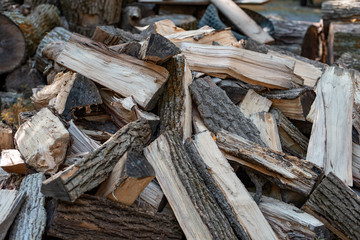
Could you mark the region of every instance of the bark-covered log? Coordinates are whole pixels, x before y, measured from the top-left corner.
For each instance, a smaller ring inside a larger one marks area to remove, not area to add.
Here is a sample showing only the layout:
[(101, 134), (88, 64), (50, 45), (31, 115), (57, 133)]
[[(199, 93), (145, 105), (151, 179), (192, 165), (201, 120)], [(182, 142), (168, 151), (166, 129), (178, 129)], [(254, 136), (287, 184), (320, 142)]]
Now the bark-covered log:
[(315, 111), (314, 120), (306, 159), (311, 162), (325, 169), (325, 174), (332, 172), (336, 175), (343, 181), (350, 186), (352, 186), (352, 163), (351, 159), (352, 143), (352, 118), (354, 95), (354, 89), (353, 84), (360, 75), (355, 71), (342, 69), (335, 67), (330, 67), (325, 70), (317, 86), (317, 96), (315, 102)]
[(266, 148), (262, 147), (255, 143), (227, 131), (222, 130), (217, 133), (216, 138), (217, 143), (220, 149), (225, 152), (228, 159), (236, 161), (244, 167), (265, 177), (275, 184), (282, 188), (291, 190), (305, 196), (309, 195), (319, 179), (322, 175), (322, 170), (314, 164), (305, 160)]
[(208, 187), (229, 221), (235, 233), (239, 239), (278, 239), (268, 223), (265, 219), (257, 205), (235, 173), (230, 165), (217, 146), (209, 131), (196, 134), (192, 140), (188, 139), (185, 145), (185, 147), (191, 159)]
[(151, 213), (141, 209), (130, 207), (102, 198), (89, 195), (84, 195), (73, 203), (69, 203), (62, 201), (53, 204), (52, 209), (49, 209), (50, 217), (47, 227), (47, 231), (48, 235), (64, 239), (75, 239), (79, 240), (94, 239), (104, 240), (111, 239), (181, 239), (182, 233), (178, 223), (170, 217), (166, 215), (158, 213)]
[(25, 195), (24, 192), (19, 192), (16, 190), (0, 190), (0, 207), (1, 205), (0, 212), (0, 240), (6, 239), (5, 238), (9, 229), (12, 224), (22, 205), (25, 199)]
[(61, 41), (67, 42), (70, 38), (71, 36), (71, 32), (61, 27), (56, 27), (53, 29), (43, 37), (36, 50), (35, 57), (35, 62), (36, 60), (35, 66), (40, 72), (44, 72), (46, 67), (51, 63), (48, 59), (42, 56), (42, 53), (47, 44), (54, 42)]
[(156, 173), (156, 177), (159, 182), (162, 189), (170, 204), (181, 227), (184, 232), (187, 239), (236, 239), (229, 222), (209, 190), (206, 186), (204, 181), (200, 175), (183, 147), (181, 139), (176, 132), (167, 131), (159, 137), (144, 150), (145, 156), (153, 167)]
[(183, 140), (191, 136), (192, 130), (192, 102), (189, 89), (189, 86), (192, 82), (192, 75), (185, 57), (178, 55), (169, 60), (166, 66), (170, 74), (169, 79), (165, 87), (164, 93), (159, 102), (159, 113), (161, 120), (160, 127), (160, 131), (163, 132), (167, 130), (172, 130), (177, 132)]
[(151, 134), (150, 126), (146, 120), (142, 119), (131, 123), (122, 128), (115, 134), (103, 145), (88, 155), (82, 162), (72, 165), (64, 170), (59, 172), (44, 182), (42, 188), (42, 192), (47, 196), (52, 196), (65, 201), (74, 201), (85, 192), (90, 190), (102, 183), (110, 173), (119, 159), (128, 150), (141, 151), (145, 144), (150, 140)]
[(359, 20), (360, 18), (360, 2), (353, 0), (344, 1), (338, 0), (334, 0), (332, 1), (327, 1), (323, 3), (321, 8), (322, 12), (322, 18), (326, 21), (332, 21), (341, 20), (350, 22), (352, 20)]
[(157, 64), (161, 64), (165, 62), (171, 58), (171, 57), (176, 55), (180, 53), (180, 49), (176, 46), (169, 40), (163, 36), (159, 34), (151, 34), (143, 43), (140, 50), (139, 54), (139, 58), (146, 61), (150, 61), (155, 63)]
[(134, 41), (138, 42), (140, 41), (144, 41), (146, 38), (138, 34), (134, 34), (130, 32), (124, 31), (123, 29), (115, 28), (115, 27), (111, 25), (109, 26), (97, 26), (95, 31), (92, 37), (93, 40), (103, 43), (108, 46), (113, 46), (119, 44), (125, 43), (130, 41)]
[(16, 12), (4, 12), (3, 15), (7, 17), (15, 24), (20, 28), (24, 35), (26, 43), (26, 51), (29, 56), (33, 55), (38, 45), (42, 39), (51, 29), (60, 24), (60, 20), (59, 11), (54, 5), (45, 4), (41, 4), (35, 8), (35, 9), (31, 14), (26, 17)]
[(258, 130), (254, 124), (242, 114), (238, 106), (233, 104), (224, 91), (217, 86), (209, 79), (198, 79), (190, 85), (190, 89), (193, 100), (197, 106), (197, 108), (207, 128), (211, 131), (215, 133), (223, 129), (232, 132), (259, 144), (265, 146), (263, 142), (261, 141)]
[(352, 146), (352, 166), (353, 182), (354, 186), (360, 188), (360, 145), (353, 143)]
[(131, 56), (138, 58), (139, 57), (139, 53), (141, 48), (141, 44), (139, 42), (133, 41), (131, 41), (129, 42), (117, 45), (111, 46), (109, 48), (119, 53), (124, 53)]
[(164, 68), (155, 64), (139, 60), (124, 54), (119, 54), (109, 49), (104, 45), (81, 36), (74, 34), (66, 44), (49, 44), (44, 51), (45, 55), (59, 64), (111, 89), (125, 97), (133, 96), (134, 100), (143, 108), (147, 110), (154, 107), (161, 92), (161, 88), (168, 78), (168, 71)]
[(70, 31), (73, 31), (89, 37), (94, 33), (96, 26), (101, 25), (108, 25), (117, 24), (120, 20), (121, 14), (122, 0), (105, 0), (107, 1), (99, 0), (88, 1), (86, 0), (59, 0), (61, 4), (62, 11), (67, 20), (69, 24)]
[(309, 199), (302, 208), (304, 210), (323, 222), (328, 228), (342, 239), (359, 239), (360, 233), (360, 196), (353, 191), (337, 177), (333, 173), (329, 173), (317, 187), (311, 195)]
[(25, 177), (22, 182), (19, 191), (24, 193), (26, 198), (25, 202), (22, 206), (10, 230), (9, 240), (28, 239), (41, 239), (45, 229), (46, 221), (46, 211), (44, 206), (45, 202), (45, 198), (41, 192), (41, 185), (44, 178), (44, 173), (35, 173), (37, 174), (32, 174)]

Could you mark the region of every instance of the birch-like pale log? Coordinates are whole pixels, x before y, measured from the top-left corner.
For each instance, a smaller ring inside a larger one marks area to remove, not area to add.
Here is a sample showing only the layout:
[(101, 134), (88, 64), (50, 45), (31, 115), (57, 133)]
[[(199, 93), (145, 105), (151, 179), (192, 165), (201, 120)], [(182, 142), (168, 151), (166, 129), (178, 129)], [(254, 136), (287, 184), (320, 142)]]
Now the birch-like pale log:
[(181, 43), (180, 47), (188, 62), (191, 70), (205, 73), (212, 76), (223, 78), (225, 78), (229, 76), (247, 83), (263, 86), (270, 88), (283, 89), (293, 88), (294, 85), (303, 85), (303, 80), (294, 74), (295, 61), (285, 59), (269, 54), (265, 54), (252, 51), (229, 46), (218, 46), (189, 43)]
[(260, 43), (269, 43), (274, 41), (274, 39), (258, 25), (257, 25), (255, 21), (248, 16), (241, 8), (236, 5), (236, 3), (230, 0), (210, 0), (221, 12), (223, 14), (233, 23), (235, 27), (249, 37)]
[(315, 100), (315, 110), (314, 121), (312, 130), (306, 159), (324, 169), (326, 174), (332, 172), (351, 187), (353, 183), (352, 176), (352, 122), (353, 100), (353, 81), (356, 76), (354, 71), (342, 69), (335, 67), (327, 67), (317, 86), (317, 96)]

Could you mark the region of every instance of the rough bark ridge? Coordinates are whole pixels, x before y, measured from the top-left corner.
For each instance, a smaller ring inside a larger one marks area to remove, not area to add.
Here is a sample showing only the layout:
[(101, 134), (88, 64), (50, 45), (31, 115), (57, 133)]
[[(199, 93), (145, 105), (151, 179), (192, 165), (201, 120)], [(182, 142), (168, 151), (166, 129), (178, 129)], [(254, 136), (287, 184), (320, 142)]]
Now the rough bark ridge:
[[(166, 67), (170, 74), (170, 76), (166, 84), (164, 93), (159, 103), (159, 115), (161, 120), (160, 129), (161, 132), (165, 132), (167, 130), (172, 130), (177, 132), (180, 136), (183, 139), (191, 135), (191, 100), (189, 92), (188, 87), (192, 79), (191, 73), (183, 56), (178, 55), (170, 60), (166, 65)], [(185, 134), (185, 128), (188, 128), (188, 132)], [(190, 109), (187, 109), (187, 105), (190, 105)], [(188, 119), (186, 115), (190, 116)]]
[(147, 121), (142, 119), (127, 125), (122, 128), (111, 138), (104, 144), (87, 156), (85, 160), (77, 164), (72, 165), (63, 171), (59, 172), (47, 180), (43, 182), (42, 192), (47, 196), (52, 196), (67, 201), (75, 201), (79, 196), (97, 186), (106, 179), (122, 155), (127, 151), (141, 152), (146, 143), (150, 141), (151, 135), (150, 127)]
[(184, 146), (191, 160), (196, 167), (201, 177), (203, 178), (207, 188), (208, 188), (216, 200), (219, 206), (228, 220), (235, 234), (238, 239), (246, 240), (250, 239), (248, 235), (244, 230), (240, 223), (238, 221), (234, 213), (231, 208), (231, 205), (227, 201), (222, 192), (218, 187), (215, 182), (211, 175), (207, 169), (207, 165), (203, 161), (195, 146), (187, 139)]
[(265, 145), (260, 138), (258, 130), (254, 124), (242, 114), (238, 106), (234, 105), (223, 90), (207, 79), (196, 79), (190, 86), (191, 95), (206, 126), (210, 130), (215, 133), (223, 129), (229, 131), (256, 143), (260, 144), (261, 146), (265, 146)]
[(172, 159), (176, 170), (190, 197), (193, 203), (199, 211), (202, 219), (210, 230), (211, 233), (214, 239), (235, 239), (234, 233), (231, 229), (230, 225), (224, 214), (209, 190), (206, 186), (202, 178), (184, 149), (182, 143), (178, 134), (170, 131), (169, 131), (164, 134), (170, 146)]
[(308, 200), (303, 207), (303, 209), (323, 222), (328, 228), (342, 239), (359, 239), (360, 235), (360, 197), (348, 187), (337, 177), (332, 173), (330, 173), (313, 192)]
[(21, 208), (11, 228), (10, 233), (9, 240), (30, 239), (42, 239), (42, 236), (45, 229), (46, 221), (46, 212), (44, 207), (45, 199), (43, 195), (40, 190), (44, 175), (43, 173), (39, 173), (35, 174), (29, 175), (23, 179), (20, 187), (19, 192), (24, 192), (26, 196), (25, 202)]
[(130, 207), (102, 198), (89, 195), (84, 195), (72, 204), (61, 201), (55, 205), (54, 211), (48, 224), (48, 235), (64, 239), (102, 239), (106, 240), (111, 239), (181, 239), (182, 233), (178, 223), (171, 217), (158, 213), (151, 213), (144, 210)]

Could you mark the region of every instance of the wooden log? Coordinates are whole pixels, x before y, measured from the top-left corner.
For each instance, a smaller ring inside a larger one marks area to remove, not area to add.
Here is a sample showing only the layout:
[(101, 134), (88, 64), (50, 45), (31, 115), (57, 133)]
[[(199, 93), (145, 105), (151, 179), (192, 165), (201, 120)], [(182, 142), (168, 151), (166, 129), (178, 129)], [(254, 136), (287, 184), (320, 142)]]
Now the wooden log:
[(242, 32), (247, 36), (251, 38), (260, 43), (269, 43), (275, 40), (266, 32), (262, 28), (256, 24), (256, 22), (252, 19), (239, 7), (233, 2), (229, 0), (210, 0), (220, 11), (223, 14), (231, 21), (235, 28), (236, 28)]
[(25, 199), (24, 192), (19, 192), (16, 190), (6, 190), (2, 189), (1, 191), (0, 189), (0, 204), (1, 208), (0, 213), (0, 240), (1, 240), (5, 239), (6, 235), (21, 207)]
[(335, 64), (343, 68), (352, 69), (359, 71), (360, 69), (360, 60), (358, 54), (351, 52), (344, 52), (335, 62)]
[(147, 37), (152, 34), (161, 34), (162, 36), (166, 36), (175, 33), (186, 32), (184, 31), (187, 31), (182, 28), (176, 26), (174, 22), (169, 19), (165, 19), (150, 24), (149, 26), (140, 33), (142, 36)]
[(42, 53), (47, 44), (54, 42), (61, 41), (67, 42), (71, 36), (71, 32), (62, 27), (55, 27), (48, 33), (43, 37), (36, 50), (35, 57), (35, 66), (40, 72), (44, 72), (46, 67), (51, 63), (48, 59), (42, 56)]
[(265, 97), (263, 97), (255, 92), (254, 90), (250, 89), (247, 93), (242, 101), (239, 105), (241, 111), (244, 115), (244, 116), (248, 118), (252, 115), (261, 112), (268, 112), (272, 104), (270, 100)]
[(331, 239), (330, 234), (324, 224), (314, 217), (307, 213), (292, 205), (283, 202), (273, 198), (262, 196), (259, 205), (261, 211), (276, 233), (279, 239), (285, 240), (290, 239), (299, 239), (303, 238), (310, 239)]
[(261, 94), (271, 100), (272, 104), (272, 107), (279, 109), (286, 117), (296, 120), (305, 121), (308, 114), (310, 110), (312, 104), (315, 99), (316, 94), (312, 89), (308, 88), (299, 88), (295, 89), (286, 90), (272, 91), (268, 93)]
[(170, 74), (169, 80), (165, 86), (164, 94), (159, 102), (159, 113), (161, 120), (160, 129), (161, 133), (167, 130), (172, 130), (177, 132), (183, 140), (191, 136), (192, 132), (192, 102), (189, 89), (189, 86), (192, 82), (192, 75), (187, 62), (183, 56), (178, 55), (169, 60), (166, 66)]
[(22, 181), (19, 192), (25, 195), (26, 199), (14, 221), (9, 234), (9, 240), (26, 239), (41, 239), (45, 229), (46, 221), (46, 211), (44, 207), (45, 203), (45, 198), (40, 190), (42, 182), (44, 178), (44, 173), (37, 173), (26, 176)]
[(144, 156), (134, 152), (126, 152), (120, 159), (116, 164), (114, 168), (109, 176), (100, 186), (96, 194), (98, 196), (105, 197), (114, 201), (116, 201), (129, 206), (133, 204), (138, 197), (145, 188), (152, 180), (155, 176), (155, 173), (152, 167), (149, 163)]
[(354, 186), (360, 188), (360, 145), (353, 143), (352, 144), (352, 166), (353, 182)]
[(3, 122), (0, 122), (0, 151), (6, 149), (13, 149), (14, 147), (14, 139), (13, 141), (14, 135), (13, 130), (10, 126)]
[(141, 44), (139, 42), (133, 41), (131, 41), (129, 42), (117, 45), (111, 46), (109, 48), (119, 53), (123, 53), (134, 57), (137, 58), (139, 58), (139, 53), (141, 48)]
[(152, 24), (152, 23), (167, 19), (171, 20), (176, 26), (182, 28), (186, 30), (192, 30), (196, 29), (197, 24), (197, 20), (194, 16), (186, 14), (170, 14), (168, 15), (155, 15), (146, 17), (141, 19), (139, 24), (141, 25), (139, 26), (146, 26)]
[(100, 145), (98, 142), (92, 139), (85, 134), (76, 126), (72, 120), (69, 122), (69, 126), (68, 130), (71, 138), (71, 145), (69, 150), (70, 154), (76, 155), (77, 154), (89, 153), (97, 149)]
[(99, 197), (88, 195), (84, 195), (73, 203), (69, 203), (60, 201), (53, 206), (51, 217), (50, 215), (48, 235), (63, 239), (99, 239), (103, 240), (111, 238), (120, 239), (132, 238), (139, 239), (181, 239), (182, 233), (178, 223), (170, 217), (166, 215), (158, 213), (151, 213), (139, 208), (135, 208), (124, 205)]
[(157, 64), (161, 64), (165, 62), (171, 58), (179, 53), (180, 53), (180, 49), (176, 46), (169, 40), (163, 36), (159, 34), (151, 34), (143, 43), (140, 50), (139, 54), (139, 58), (146, 61), (150, 61), (155, 63)]
[(360, 19), (360, 3), (355, 0), (344, 1), (338, 0), (333, 0), (331, 1), (327, 1), (323, 3), (321, 9), (322, 13), (322, 17), (326, 22), (339, 20), (344, 21), (355, 21)]
[(337, 22), (333, 22), (329, 24), (328, 39), (328, 64), (332, 64), (340, 58), (343, 53), (347, 52), (351, 52), (357, 55), (360, 53), (358, 49), (357, 43), (360, 39), (360, 24), (356, 22), (352, 23)]
[(157, 139), (144, 149), (144, 154), (154, 169), (160, 185), (187, 239), (236, 239), (228, 220), (226, 218), (199, 174), (194, 165), (185, 151), (180, 136), (175, 132), (167, 131), (161, 135)]
[(314, 164), (292, 156), (266, 148), (264, 148), (255, 143), (227, 131), (221, 130), (216, 135), (216, 140), (217, 144), (222, 151), (226, 153), (226, 156), (229, 160), (236, 161), (244, 167), (262, 175), (275, 184), (284, 189), (288, 189), (306, 196), (310, 194), (313, 188), (317, 183), (322, 174), (322, 170)]
[(9, 173), (25, 174), (26, 170), (26, 168), (25, 163), (19, 151), (15, 149), (9, 149), (1, 151), (0, 166), (2, 169)]
[[(353, 100), (353, 82), (358, 76), (354, 71), (341, 69), (336, 67), (327, 67), (317, 86), (317, 96), (315, 102), (315, 110), (314, 121), (310, 139), (309, 146), (306, 159), (311, 162), (325, 169), (325, 174), (332, 172), (348, 185), (352, 187), (352, 163), (351, 159), (352, 139), (352, 122)], [(341, 129), (340, 133), (337, 129)]]
[[(196, 162), (196, 166), (218, 203), (222, 208), (226, 216), (229, 220), (237, 236), (242, 239), (278, 239), (255, 202), (248, 192), (245, 187), (233, 171), (231, 166), (218, 148), (210, 132), (203, 132), (195, 135), (193, 140), (189, 140), (186, 146), (187, 151), (192, 153), (190, 155), (193, 162)], [(238, 233), (240, 227), (242, 233)]]
[(118, 54), (108, 49), (104, 46), (83, 37), (73, 35), (67, 44), (64, 46), (53, 44), (48, 45), (44, 52), (47, 57), (57, 62), (65, 67), (77, 72), (86, 77), (115, 91), (124, 97), (133, 96), (135, 101), (143, 108), (147, 110), (153, 108), (156, 102), (162, 86), (168, 78), (168, 73), (166, 69), (157, 65), (139, 60), (124, 54)]
[(163, 206), (162, 207), (164, 196), (164, 194), (160, 186), (153, 179), (146, 187), (141, 193), (140, 195), (133, 205), (147, 210), (155, 213), (161, 211)]
[(121, 15), (122, 0), (112, 0), (102, 1), (98, 0), (92, 1), (78, 0), (74, 1), (70, 0), (60, 0), (62, 10), (65, 17), (69, 24), (70, 31), (79, 33), (88, 37), (92, 36), (95, 30), (96, 26), (101, 25), (111, 25), (119, 23)]
[(217, 86), (209, 79), (198, 79), (190, 85), (190, 89), (193, 101), (194, 101), (206, 127), (211, 131), (215, 133), (223, 129), (225, 129), (259, 144), (265, 146), (263, 142), (261, 141), (258, 130), (254, 124), (241, 113), (239, 107), (233, 104), (224, 91)]
[(31, 14), (26, 17), (18, 13), (14, 12), (4, 12), (3, 14), (13, 21), (13, 23), (19, 26), (24, 35), (26, 43), (26, 51), (29, 56), (33, 55), (38, 45), (47, 32), (49, 32), (51, 29), (60, 24), (60, 20), (59, 11), (54, 5), (45, 4), (41, 4), (35, 8), (35, 9)]
[[(252, 84), (263, 86), (270, 88), (285, 89), (291, 88), (295, 84), (303, 85), (303, 81), (293, 74), (295, 62), (287, 59), (286, 60), (269, 54), (262, 54), (238, 48), (226, 46), (211, 46), (198, 44), (182, 43), (180, 47), (184, 56), (186, 57), (189, 63), (191, 70), (205, 73), (212, 76), (223, 78), (227, 76)], [(219, 60), (215, 61), (214, 62), (214, 58)]]
[(296, 156), (298, 155), (305, 159), (306, 153), (308, 148), (309, 140), (306, 136), (299, 131), (300, 130), (293, 125), (286, 117), (282, 112), (275, 108), (271, 108), (270, 112), (274, 117), (279, 130), (279, 133), (282, 147), (284, 151)]
[(134, 34), (130, 32), (115, 27), (111, 25), (107, 26), (97, 26), (94, 33), (92, 37), (93, 40), (103, 43), (108, 46), (112, 46), (124, 43), (131, 41), (135, 41), (138, 42), (143, 41), (147, 38), (139, 34)]
[(59, 166), (64, 160), (70, 139), (69, 133), (59, 118), (52, 113), (48, 108), (43, 108), (29, 120), (19, 127), (19, 128), (15, 135), (15, 140), (19, 150), (25, 159), (26, 163), (34, 168), (38, 171), (42, 171), (48, 173), (53, 174), (57, 171)]
[(342, 239), (358, 239), (360, 232), (359, 226), (360, 222), (360, 197), (345, 184), (334, 174), (331, 171), (316, 188), (308, 200), (302, 208), (304, 210), (324, 223), (326, 227)]
[(42, 187), (42, 191), (46, 196), (50, 196), (67, 201), (74, 201), (83, 193), (92, 189), (97, 186), (105, 180), (112, 170), (121, 156), (127, 151), (131, 150), (139, 152), (150, 139), (151, 135), (150, 127), (146, 120), (142, 119), (131, 123), (123, 127), (104, 144), (91, 153), (80, 163), (72, 165), (64, 170), (59, 172), (44, 182)]

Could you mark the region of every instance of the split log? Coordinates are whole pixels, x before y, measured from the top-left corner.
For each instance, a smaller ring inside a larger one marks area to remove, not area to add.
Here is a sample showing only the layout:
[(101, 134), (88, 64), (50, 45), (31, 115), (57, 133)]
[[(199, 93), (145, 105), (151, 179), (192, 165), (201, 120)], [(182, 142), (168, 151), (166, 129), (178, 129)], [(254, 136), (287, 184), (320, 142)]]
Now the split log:
[(35, 67), (42, 73), (44, 72), (47, 66), (51, 64), (51, 62), (46, 58), (42, 56), (42, 53), (44, 49), (48, 44), (53, 42), (62, 41), (66, 42), (70, 39), (71, 35), (71, 32), (62, 27), (56, 27), (53, 29), (43, 37), (36, 50), (35, 57)]
[(294, 206), (272, 198), (262, 196), (259, 205), (260, 209), (276, 233), (279, 239), (283, 240), (292, 239), (331, 239), (330, 234), (324, 224), (314, 217), (307, 213), (301, 210)]
[(143, 155), (133, 152), (126, 152), (120, 159), (116, 164), (108, 178), (101, 184), (96, 194), (98, 196), (105, 197), (112, 200), (116, 201), (129, 206), (133, 204), (138, 197), (145, 188), (152, 180), (155, 176), (155, 173), (152, 167)]
[(241, 111), (244, 115), (247, 119), (248, 118), (252, 115), (261, 112), (268, 112), (272, 104), (270, 100), (265, 97), (263, 97), (256, 93), (254, 90), (250, 89), (247, 93), (242, 101), (239, 105)]
[(186, 30), (191, 30), (196, 29), (197, 25), (197, 20), (194, 16), (190, 15), (182, 14), (172, 14), (168, 15), (158, 15), (146, 17), (141, 19), (140, 22), (140, 26), (146, 26), (159, 21), (167, 19), (171, 20), (176, 26), (182, 28)]
[(19, 113), (18, 118), (18, 124), (21, 125), (27, 121), (28, 120), (32, 118), (30, 117), (32, 117), (38, 112), (35, 110), (32, 111), (22, 112)]
[(217, 86), (209, 79), (198, 79), (190, 85), (190, 89), (193, 101), (194, 101), (206, 127), (211, 131), (215, 133), (223, 129), (227, 130), (250, 140), (264, 146), (264, 143), (260, 140), (259, 132), (255, 125), (248, 119), (244, 115), (240, 110), (239, 107), (233, 104), (224, 91)]
[(19, 212), (10, 230), (9, 240), (28, 239), (41, 239), (45, 229), (46, 221), (46, 211), (44, 207), (45, 203), (45, 198), (40, 190), (42, 182), (44, 178), (44, 173), (35, 173), (27, 176), (23, 179), (20, 187), (19, 192), (24, 194), (26, 199)]
[(79, 33), (86, 36), (91, 37), (97, 25), (110, 25), (119, 23), (121, 15), (122, 0), (109, 0), (103, 1), (97, 0), (93, 1), (77, 0), (76, 1), (70, 0), (60, 0), (62, 11), (65, 17), (69, 24), (70, 31)]
[(60, 23), (60, 18), (58, 9), (55, 6), (47, 4), (41, 4), (30, 15), (26, 17), (16, 12), (3, 12), (0, 17), (1, 33), (2, 39), (6, 39), (5, 46), (1, 47), (6, 51), (2, 51), (0, 57), (1, 60), (0, 65), (0, 73), (4, 73), (12, 70), (19, 66), (26, 56), (31, 56), (35, 52), (36, 48), (46, 33)]
[(259, 26), (257, 25), (255, 21), (248, 16), (245, 12), (232, 1), (228, 0), (210, 0), (220, 11), (222, 13), (231, 21), (235, 28), (236, 28), (242, 32), (247, 36), (251, 38), (260, 43), (269, 43), (275, 40), (266, 32)]
[(170, 217), (166, 215), (158, 213), (150, 213), (141, 209), (129, 207), (106, 199), (88, 195), (84, 195), (73, 203), (69, 203), (60, 201), (54, 205), (48, 224), (48, 235), (63, 239), (97, 239), (102, 240), (114, 238), (117, 239), (125, 239), (129, 238), (140, 239), (181, 239), (182, 233), (178, 223)]
[(93, 40), (103, 43), (108, 46), (113, 46), (118, 44), (125, 43), (130, 41), (134, 41), (138, 42), (143, 41), (147, 38), (139, 34), (134, 34), (130, 32), (124, 31), (123, 29), (115, 28), (115, 27), (111, 25), (109, 26), (97, 26), (94, 33), (92, 37)]
[(162, 207), (164, 196), (164, 194), (159, 185), (152, 180), (141, 193), (139, 197), (132, 206), (136, 205), (136, 206), (150, 211), (156, 213), (156, 212), (160, 212)]
[(272, 107), (279, 109), (286, 117), (296, 120), (305, 121), (316, 95), (312, 89), (308, 88), (298, 88), (296, 89), (285, 90), (271, 91), (272, 92), (262, 94), (262, 96), (266, 97), (272, 101)]
[(353, 183), (352, 178), (352, 163), (351, 159), (352, 143), (352, 122), (353, 100), (353, 81), (360, 76), (351, 70), (346, 70), (335, 67), (327, 67), (317, 86), (317, 96), (315, 102), (315, 109), (314, 122), (311, 135), (306, 159), (311, 162), (323, 168), (326, 174), (332, 172), (336, 175), (343, 181), (351, 187)]
[(357, 45), (360, 40), (360, 24), (356, 22), (352, 23), (337, 22), (333, 22), (329, 24), (328, 39), (328, 64), (332, 64), (340, 58), (343, 53), (347, 52), (351, 52), (357, 55), (360, 53), (358, 49), (358, 45)]
[(169, 40), (163, 36), (159, 34), (151, 34), (143, 43), (140, 50), (139, 54), (139, 58), (146, 61), (150, 61), (155, 63), (157, 64), (161, 64), (165, 62), (171, 58), (171, 57), (176, 55), (180, 53), (180, 49), (176, 46)]
[(71, 142), (70, 153), (75, 155), (76, 154), (89, 153), (97, 149), (100, 145), (100, 144), (89, 137), (85, 134), (74, 124), (72, 120), (69, 122), (69, 126), (68, 130), (71, 138)]
[[(182, 43), (180, 47), (182, 51), (189, 63), (191, 70), (205, 73), (217, 77), (224, 78), (229, 76), (247, 83), (263, 86), (270, 88), (285, 89), (291, 88), (296, 84), (303, 85), (303, 80), (299, 79), (293, 72), (295, 64), (295, 61), (284, 59), (268, 54), (263, 54), (243, 49), (226, 46), (211, 46), (198, 44)], [(217, 62), (213, 60), (217, 58)]]
[(13, 129), (8, 125), (3, 122), (0, 122), (0, 151), (6, 149), (13, 149), (14, 147), (14, 139), (13, 141), (14, 136)]
[(178, 55), (169, 60), (166, 66), (170, 74), (168, 82), (166, 83), (164, 93), (159, 102), (159, 113), (161, 120), (160, 129), (161, 133), (167, 130), (172, 130), (177, 132), (183, 140), (191, 136), (192, 132), (192, 102), (189, 89), (189, 86), (192, 82), (192, 75), (187, 62), (183, 56)]
[(107, 89), (101, 89), (100, 92), (105, 108), (110, 115), (112, 119), (118, 127), (122, 127), (131, 122), (137, 120), (141, 118), (147, 119), (147, 120), (156, 124), (160, 121), (159, 117), (152, 113), (144, 111), (138, 108), (132, 97), (122, 98), (115, 93)]
[[(118, 54), (108, 49), (104, 46), (90, 40), (77, 35), (73, 35), (65, 46), (53, 44), (48, 45), (44, 51), (46, 56), (67, 68), (77, 72), (86, 77), (115, 91), (121, 95), (127, 97), (132, 95), (137, 103), (143, 108), (147, 110), (153, 108), (156, 102), (162, 86), (168, 78), (168, 73), (166, 69), (157, 65), (139, 60), (124, 54)], [(94, 59), (91, 61), (88, 59)]]
[(351, 52), (345, 52), (347, 53), (343, 53), (335, 62), (335, 64), (343, 68), (352, 69), (359, 71), (360, 71), (360, 59), (358, 54)]
[(354, 186), (360, 188), (360, 145), (353, 143), (352, 146), (352, 166), (353, 182)]
[(334, 174), (331, 171), (316, 188), (312, 194), (311, 194), (309, 199), (302, 208), (304, 210), (324, 223), (326, 227), (342, 239), (358, 239), (360, 235), (360, 231), (359, 227), (360, 221), (360, 197), (345, 184)]
[(6, 236), (9, 229), (12, 224), (22, 205), (25, 199), (24, 192), (19, 192), (16, 190), (0, 190), (0, 207), (1, 205), (0, 212), (0, 240), (4, 240)]
[(57, 171), (59, 166), (64, 160), (70, 139), (69, 133), (59, 118), (52, 113), (48, 108), (43, 108), (29, 120), (19, 127), (19, 128), (15, 135), (15, 140), (19, 150), (25, 159), (26, 163), (34, 168), (38, 171), (43, 171), (47, 173), (53, 174)]
[(193, 108), (192, 117), (193, 127), (194, 133), (199, 133), (205, 131), (209, 131), (209, 130), (205, 125), (197, 109), (195, 108)]
[(172, 42), (179, 48), (182, 42), (198, 44), (204, 44), (211, 45), (215, 42), (221, 45), (232, 46), (238, 46), (237, 41), (235, 37), (230, 28), (228, 28), (221, 30), (216, 30), (207, 26), (205, 26), (199, 29), (182, 32), (178, 32), (168, 35), (163, 35)]
[(161, 135), (157, 139), (144, 149), (144, 154), (156, 172), (156, 177), (170, 205), (173, 210), (178, 221), (187, 239), (236, 239), (229, 222), (206, 186), (191, 160), (185, 151), (180, 136), (175, 132), (167, 131)]
[(139, 42), (133, 41), (131, 41), (129, 42), (117, 45), (111, 46), (108, 48), (117, 52), (118, 53), (123, 53), (132, 56), (136, 58), (139, 58), (139, 53), (141, 48), (141, 44)]
[(150, 24), (149, 26), (140, 33), (142, 36), (147, 37), (152, 34), (161, 34), (162, 36), (166, 36), (175, 33), (186, 32), (184, 31), (187, 31), (182, 28), (176, 26), (174, 22), (169, 19), (165, 19)]
[(150, 139), (151, 132), (148, 122), (142, 119), (125, 126), (115, 134), (104, 144), (91, 153), (80, 163), (72, 165), (64, 170), (57, 173), (43, 183), (42, 191), (46, 196), (50, 196), (67, 201), (74, 201), (85, 192), (90, 190), (102, 183), (108, 176), (119, 159), (127, 150), (140, 151)]
[(19, 151), (15, 149), (9, 149), (5, 150), (2, 150), (1, 154), (0, 163), (0, 167), (7, 172), (10, 173), (25, 174), (26, 170), (26, 168), (24, 160), (23, 160)]
[(304, 158), (306, 157), (306, 153), (308, 148), (309, 140), (306, 136), (299, 131), (299, 129), (294, 126), (286, 117), (282, 112), (275, 108), (271, 108), (270, 112), (274, 117), (278, 126), (281, 143), (284, 151), (296, 156), (298, 155)]
[(255, 202), (248, 192), (245, 187), (233, 171), (231, 166), (218, 148), (210, 132), (205, 132), (195, 135), (193, 140), (189, 140), (185, 146), (192, 160), (209, 188), (228, 219), (239, 239), (278, 239), (266, 220)]
[(221, 130), (216, 135), (216, 140), (219, 147), (225, 154), (227, 158), (240, 164), (245, 168), (260, 174), (275, 184), (284, 189), (288, 189), (301, 194), (301, 195), (308, 196), (319, 179), (322, 175), (322, 170), (314, 164), (305, 160), (266, 148), (264, 148), (255, 143), (227, 131)]
[(351, 22), (349, 21), (355, 21), (360, 19), (360, 4), (358, 1), (354, 0), (345, 1), (337, 0), (333, 0), (331, 1), (327, 1), (323, 3), (321, 8), (322, 12), (322, 19), (327, 22), (332, 21), (338, 21), (338, 20)]

